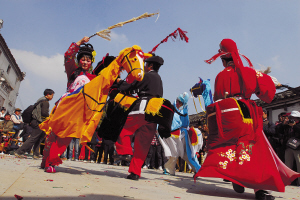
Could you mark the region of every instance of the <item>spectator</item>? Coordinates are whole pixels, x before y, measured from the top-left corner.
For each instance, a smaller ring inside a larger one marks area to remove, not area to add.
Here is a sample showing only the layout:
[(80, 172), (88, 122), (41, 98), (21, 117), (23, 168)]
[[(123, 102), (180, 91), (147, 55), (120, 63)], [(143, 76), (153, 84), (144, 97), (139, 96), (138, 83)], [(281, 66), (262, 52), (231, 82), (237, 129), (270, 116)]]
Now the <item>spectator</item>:
[(274, 123), (269, 122), (267, 112), (268, 111), (264, 109), (263, 112), (263, 130), (268, 140), (276, 153), (278, 151), (276, 151), (279, 145), (279, 139), (276, 135), (275, 128), (276, 127)]
[[(0, 143), (2, 143), (3, 135), (4, 133), (11, 132), (13, 129), (13, 123), (10, 119), (11, 117), (9, 113), (8, 112), (5, 116), (3, 121), (0, 121)], [(4, 154), (1, 150), (1, 153), (0, 154)]]
[(51, 89), (46, 89), (44, 92), (44, 96), (38, 99), (37, 102), (38, 103), (32, 113), (32, 119), (30, 123), (30, 125), (32, 128), (32, 133), (28, 140), (15, 152), (15, 155), (20, 158), (25, 158), (24, 154), (26, 150), (31, 149), (33, 146), (33, 158), (36, 159), (41, 157), (39, 150), (40, 148), (40, 144), (45, 135), (45, 133), (39, 128), (39, 124), (43, 122), (49, 115), (49, 101), (53, 99), (54, 93), (55, 92)]
[(11, 132), (13, 129), (13, 125), (14, 125), (12, 121), (11, 120), (11, 116), (8, 112), (5, 116), (3, 121), (0, 121), (0, 132), (3, 133)]
[[(85, 148), (85, 158), (84, 162), (88, 162), (90, 161), (91, 163), (95, 163), (96, 159), (96, 157), (95, 152), (90, 151), (86, 146)], [(88, 146), (94, 151), (95, 151), (95, 147), (97, 143), (97, 133), (96, 130), (90, 142), (87, 143)], [(88, 159), (89, 157), (89, 153), (90, 155), (90, 159)]]
[(13, 129), (15, 133), (14, 138), (17, 138), (19, 135), (19, 131), (22, 130), (23, 130), (24, 125), (23, 120), (21, 115), (21, 111), (23, 111), (19, 108), (17, 108), (16, 107), (15, 112), (11, 117), (11, 120), (14, 124)]
[[(95, 161), (97, 161), (98, 165), (101, 161), (104, 149), (103, 147), (102, 138), (100, 138), (97, 134), (96, 142), (97, 140), (97, 143), (95, 147)], [(98, 154), (99, 152), (99, 156), (98, 158)]]
[(284, 157), (285, 153), (286, 145), (287, 140), (285, 136), (287, 136), (289, 131), (290, 127), (288, 124), (289, 118), (288, 120), (287, 113), (285, 112), (283, 112), (278, 115), (278, 120), (280, 120), (275, 123), (276, 126), (275, 129), (276, 134), (279, 138), (279, 145), (277, 154), (279, 158), (280, 158), (282, 162), (285, 162), (285, 158)]
[[(297, 170), (297, 172), (300, 172), (300, 159), (299, 161), (300, 155), (300, 145), (296, 146), (290, 146), (288, 143), (290, 143), (289, 139), (287, 144), (286, 143), (285, 158), (285, 163), (291, 170), (293, 167), (294, 160), (296, 162)], [(294, 138), (293, 141), (297, 140), (299, 143), (300, 139), (300, 112), (298, 111), (292, 111), (290, 117), (290, 121), (289, 119), (288, 125), (292, 128), (288, 135), (288, 139)], [(299, 187), (300, 183), (300, 178), (298, 178), (298, 182), (297, 184)]]
[(2, 107), (0, 113), (0, 121), (3, 121), (5, 116), (6, 110), (4, 107)]
[(146, 169), (151, 167), (152, 168), (156, 168), (156, 162), (157, 160), (158, 168), (159, 170), (163, 170), (162, 167), (162, 155), (161, 150), (162, 152), (162, 147), (158, 139), (157, 138), (156, 134), (155, 134), (151, 143), (151, 144), (147, 157), (145, 161), (145, 166), (142, 168)]
[(71, 161), (73, 157), (73, 150), (75, 147), (75, 150), (74, 161), (78, 161), (79, 160), (80, 144), (80, 139), (78, 138), (72, 138), (72, 139), (69, 145), (69, 149), (68, 160)]
[(198, 159), (200, 164), (202, 165), (205, 159), (207, 151), (207, 147), (206, 145), (208, 137), (208, 128), (207, 126), (205, 117), (203, 117), (198, 124), (199, 125), (198, 129), (199, 128), (202, 134), (203, 140), (203, 146), (201, 150), (199, 151), (199, 155)]

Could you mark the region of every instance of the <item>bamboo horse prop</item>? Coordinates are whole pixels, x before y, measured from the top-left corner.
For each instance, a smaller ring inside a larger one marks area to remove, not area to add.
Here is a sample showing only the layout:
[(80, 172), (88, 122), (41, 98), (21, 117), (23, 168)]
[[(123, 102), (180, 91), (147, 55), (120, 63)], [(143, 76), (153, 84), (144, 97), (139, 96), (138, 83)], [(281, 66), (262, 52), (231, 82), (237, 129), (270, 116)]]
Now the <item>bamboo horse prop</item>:
[[(127, 48), (121, 51), (116, 59), (106, 68), (101, 71), (97, 77), (81, 88), (65, 97), (60, 103), (58, 107), (54, 107), (48, 119), (41, 124), (40, 123), (40, 128), (48, 134), (52, 132), (56, 135), (61, 138), (71, 137), (80, 138), (83, 144), (90, 141), (102, 115), (103, 106), (105, 105), (109, 89), (121, 71), (126, 70), (129, 76), (127, 77), (140, 81), (144, 78), (144, 64), (143, 59), (153, 56), (150, 54), (144, 53), (140, 47), (135, 44), (133, 47)], [(123, 26), (124, 24), (132, 22), (136, 20), (153, 16), (159, 13), (146, 14), (145, 14), (127, 21), (119, 23), (93, 35), (98, 35), (105, 39), (110, 40), (110, 30), (114, 28)]]
[[(128, 116), (137, 98), (129, 95), (125, 96), (120, 93), (113, 99), (110, 99), (102, 119), (101, 120), (101, 124), (98, 129), (99, 137), (116, 142)], [(171, 102), (166, 99), (160, 98), (152, 98), (147, 105), (145, 113), (145, 119), (159, 124), (158, 131), (159, 129), (159, 134), (163, 137), (170, 137), (172, 118), (173, 120), (174, 108)], [(179, 36), (181, 40), (188, 42), (188, 38), (186, 35), (187, 32), (178, 28), (166, 37), (149, 52), (147, 53), (154, 53), (157, 49), (160, 44), (167, 42), (170, 37), (173, 40)], [(105, 67), (114, 58), (107, 55), (103, 60), (101, 64), (95, 68), (95, 71), (99, 71), (99, 69)], [(154, 106), (156, 110), (155, 113), (152, 109), (151, 111), (147, 108), (151, 107), (153, 101), (164, 102), (156, 104), (162, 106)], [(129, 77), (126, 81), (129, 79), (129, 83), (130, 81)]]
[(102, 115), (102, 109), (106, 101), (109, 89), (121, 71), (125, 69), (130, 76), (140, 82), (144, 76), (144, 63), (143, 61), (144, 57), (150, 57), (153, 55), (144, 53), (140, 47), (135, 44), (133, 47), (127, 48), (121, 51), (118, 57), (106, 68), (102, 70), (98, 76), (78, 90), (62, 99), (58, 107), (54, 107), (49, 118), (39, 126), (43, 130), (54, 132), (57, 136), (62, 138), (69, 137), (81, 138), (81, 143), (85, 143), (90, 141)]
[(205, 107), (205, 108), (209, 105), (213, 103), (213, 99), (211, 90), (210, 79), (204, 80), (203, 79), (199, 77), (200, 81), (193, 86), (190, 90), (190, 91), (194, 97), (193, 100), (196, 111), (199, 115), (200, 115), (197, 110), (197, 108), (194, 99), (198, 97), (201, 109), (205, 112), (206, 111), (202, 108), (201, 99), (200, 101), (200, 96), (202, 96), (204, 101)]

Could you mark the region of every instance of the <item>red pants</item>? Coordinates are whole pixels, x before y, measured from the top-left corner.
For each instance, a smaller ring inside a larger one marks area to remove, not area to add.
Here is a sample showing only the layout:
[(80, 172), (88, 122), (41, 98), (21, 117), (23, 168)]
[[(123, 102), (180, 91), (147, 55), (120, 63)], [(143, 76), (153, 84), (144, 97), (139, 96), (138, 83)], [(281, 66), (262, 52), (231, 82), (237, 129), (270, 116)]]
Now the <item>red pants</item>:
[(41, 168), (45, 168), (51, 166), (57, 166), (60, 164), (62, 164), (62, 160), (60, 159), (60, 155), (62, 155), (70, 143), (72, 139), (73, 138), (61, 138), (56, 135), (54, 134), (56, 133), (51, 132), (47, 137), (46, 139), (45, 146), (43, 153), (43, 157), (41, 165)]
[[(156, 131), (156, 124), (145, 121), (145, 115), (141, 114), (137, 114), (135, 115), (129, 115), (127, 119), (123, 129), (119, 136), (118, 140), (115, 144), (116, 146), (116, 150), (119, 155), (127, 155), (125, 154), (133, 155), (128, 172), (133, 173), (140, 176), (141, 172), (141, 168), (147, 156), (153, 138)], [(132, 150), (131, 142), (134, 135), (135, 135), (134, 148), (134, 154)]]

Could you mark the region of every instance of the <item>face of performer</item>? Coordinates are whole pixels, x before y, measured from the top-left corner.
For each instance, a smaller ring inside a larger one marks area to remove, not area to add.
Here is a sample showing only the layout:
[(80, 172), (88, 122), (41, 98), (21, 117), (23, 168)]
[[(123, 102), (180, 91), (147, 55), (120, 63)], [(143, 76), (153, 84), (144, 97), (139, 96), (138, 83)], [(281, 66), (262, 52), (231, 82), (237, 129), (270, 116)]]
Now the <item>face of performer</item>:
[(90, 56), (86, 55), (85, 55), (80, 59), (79, 64), (79, 66), (83, 68), (82, 69), (86, 71), (89, 70), (90, 67), (92, 63), (91, 60)]
[(145, 71), (146, 73), (152, 70), (153, 70), (153, 64), (146, 62), (145, 69)]
[(176, 102), (176, 106), (178, 110), (183, 104), (182, 102), (177, 99)]

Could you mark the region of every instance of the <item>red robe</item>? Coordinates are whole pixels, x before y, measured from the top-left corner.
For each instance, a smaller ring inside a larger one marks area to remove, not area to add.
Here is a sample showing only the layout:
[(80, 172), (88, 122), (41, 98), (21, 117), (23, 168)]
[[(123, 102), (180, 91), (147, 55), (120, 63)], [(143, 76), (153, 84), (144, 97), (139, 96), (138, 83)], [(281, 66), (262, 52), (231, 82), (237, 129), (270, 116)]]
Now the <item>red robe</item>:
[(226, 68), (216, 76), (214, 100), (217, 102), (210, 105), (207, 108), (209, 135), (207, 143), (208, 147), (208, 154), (206, 159), (201, 168), (195, 176), (223, 178), (245, 187), (263, 190), (270, 190), (284, 192), (285, 186), (290, 184), (295, 178), (300, 177), (300, 174), (293, 171), (283, 164), (278, 157), (267, 140), (263, 132), (262, 109), (256, 105), (254, 101), (250, 100), (251, 95), (254, 93), (261, 99), (266, 102), (271, 103), (276, 91), (275, 86), (271, 78), (267, 75), (248, 67), (237, 67), (231, 66)]

